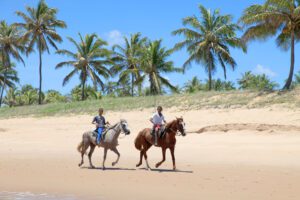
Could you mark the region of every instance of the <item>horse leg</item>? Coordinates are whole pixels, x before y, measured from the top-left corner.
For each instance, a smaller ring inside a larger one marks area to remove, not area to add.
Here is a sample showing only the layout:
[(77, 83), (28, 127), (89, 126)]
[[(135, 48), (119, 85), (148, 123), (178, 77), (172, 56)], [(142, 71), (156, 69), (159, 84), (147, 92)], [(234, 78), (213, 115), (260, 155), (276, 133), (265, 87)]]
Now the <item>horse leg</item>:
[(174, 153), (175, 147), (170, 147), (170, 150), (172, 158), (173, 166), (173, 170), (176, 170), (175, 157)]
[(88, 155), (90, 166), (91, 168), (95, 168), (93, 164), (92, 163), (91, 158), (93, 153), (96, 146), (92, 144), (90, 145), (91, 147)]
[(151, 170), (151, 169), (148, 162), (147, 157), (147, 152), (146, 154), (147, 150), (152, 146), (147, 145), (143, 146), (145, 147), (142, 151), (146, 162), (147, 170)]
[(138, 164), (136, 164), (136, 167), (139, 167), (142, 163), (143, 154), (143, 150), (140, 150), (140, 160)]
[(165, 161), (165, 157), (166, 149), (165, 147), (162, 147), (162, 157), (163, 155), (162, 161), (158, 162), (155, 166), (157, 168)]
[(113, 148), (112, 150), (116, 155), (117, 153), (117, 157), (118, 156), (116, 161), (114, 162), (112, 162), (112, 166), (115, 166), (118, 162), (120, 157), (120, 153), (118, 152), (117, 148)]
[(88, 142), (83, 141), (83, 146), (81, 150), (81, 161), (78, 165), (80, 168), (84, 163), (84, 155), (89, 146), (90, 145), (86, 143)]
[(105, 170), (105, 162), (107, 155), (107, 150), (109, 149), (105, 148), (104, 149), (104, 153), (102, 165), (103, 170)]

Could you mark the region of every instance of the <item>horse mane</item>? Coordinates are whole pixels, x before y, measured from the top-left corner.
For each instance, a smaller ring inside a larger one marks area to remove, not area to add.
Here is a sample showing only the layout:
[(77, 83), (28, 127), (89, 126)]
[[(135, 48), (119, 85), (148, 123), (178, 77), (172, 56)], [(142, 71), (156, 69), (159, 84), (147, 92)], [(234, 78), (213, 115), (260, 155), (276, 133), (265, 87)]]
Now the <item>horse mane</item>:
[(119, 123), (120, 122), (116, 123), (113, 125), (108, 127), (107, 130), (114, 129)]
[(176, 120), (177, 122), (176, 118), (175, 120), (173, 120), (167, 123), (165, 127), (165, 130), (168, 130), (171, 126), (172, 125), (173, 125)]

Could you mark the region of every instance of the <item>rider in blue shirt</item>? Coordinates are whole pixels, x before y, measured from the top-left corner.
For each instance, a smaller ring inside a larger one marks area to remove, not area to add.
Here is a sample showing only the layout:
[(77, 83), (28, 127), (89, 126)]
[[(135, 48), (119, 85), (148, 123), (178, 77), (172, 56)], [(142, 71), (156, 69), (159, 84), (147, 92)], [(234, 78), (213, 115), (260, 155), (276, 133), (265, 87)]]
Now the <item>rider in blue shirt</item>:
[(92, 124), (96, 124), (96, 130), (94, 130), (98, 133), (97, 135), (97, 139), (96, 141), (97, 145), (100, 144), (101, 137), (103, 132), (105, 128), (105, 125), (109, 123), (107, 122), (106, 122), (104, 117), (103, 116), (103, 112), (104, 112), (103, 108), (100, 108), (99, 111), (99, 115), (94, 117), (94, 118), (92, 122)]

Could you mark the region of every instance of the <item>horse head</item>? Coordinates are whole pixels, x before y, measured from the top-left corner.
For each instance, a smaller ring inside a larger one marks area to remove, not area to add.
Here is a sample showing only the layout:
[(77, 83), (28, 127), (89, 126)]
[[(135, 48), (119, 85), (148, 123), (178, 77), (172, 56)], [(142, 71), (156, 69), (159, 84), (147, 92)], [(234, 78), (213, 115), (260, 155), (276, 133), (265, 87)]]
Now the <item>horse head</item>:
[(185, 121), (184, 123), (183, 117), (178, 117), (180, 118), (176, 117), (176, 126), (177, 130), (181, 133), (182, 136), (186, 136), (185, 125)]
[(121, 119), (120, 122), (121, 131), (125, 133), (125, 135), (129, 135), (130, 134), (130, 130), (129, 130), (127, 121), (125, 119)]

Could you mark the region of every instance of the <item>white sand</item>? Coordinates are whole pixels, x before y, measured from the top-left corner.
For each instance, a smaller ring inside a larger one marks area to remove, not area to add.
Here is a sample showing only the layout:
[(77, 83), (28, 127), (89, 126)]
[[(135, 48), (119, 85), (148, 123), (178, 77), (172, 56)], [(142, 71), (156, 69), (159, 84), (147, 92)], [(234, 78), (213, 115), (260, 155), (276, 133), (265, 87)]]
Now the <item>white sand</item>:
[[(95, 128), (90, 124), (93, 116), (54, 117), (44, 118), (17, 118), (5, 120), (0, 120), (0, 191), (23, 192), (30, 192), (67, 195), (75, 195), (82, 199), (126, 199), (181, 199), (264, 200), (291, 200), (300, 198), (300, 133), (293, 129), (285, 131), (275, 129), (264, 131), (247, 130), (222, 132), (217, 130), (200, 134), (190, 134), (186, 137), (177, 137), (176, 157), (178, 172), (173, 172), (169, 152), (167, 154), (167, 160), (158, 170), (150, 171), (135, 167), (139, 157), (139, 153), (134, 147), (133, 141), (139, 130), (150, 125), (148, 120), (152, 110), (119, 112), (110, 112), (105, 115), (112, 124), (121, 118), (127, 118), (132, 134), (120, 140), (119, 150), (122, 158), (116, 167), (110, 169), (111, 163), (116, 157), (114, 153), (109, 152), (106, 165), (109, 169), (105, 171), (78, 167), (80, 156), (76, 149), (83, 132)], [(184, 116), (188, 131), (197, 130), (205, 126), (211, 125), (233, 123), (247, 123), (291, 125), (300, 126), (300, 110), (292, 111), (274, 108), (273, 110), (265, 109), (206, 110), (182, 112), (178, 112), (170, 110), (165, 112), (166, 118), (170, 120), (177, 116)], [(153, 147), (148, 152), (150, 166), (154, 167), (155, 163), (161, 160), (161, 150)], [(93, 158), (94, 165), (100, 166), (102, 161), (103, 149), (96, 148)], [(88, 167), (87, 157), (84, 166)]]

